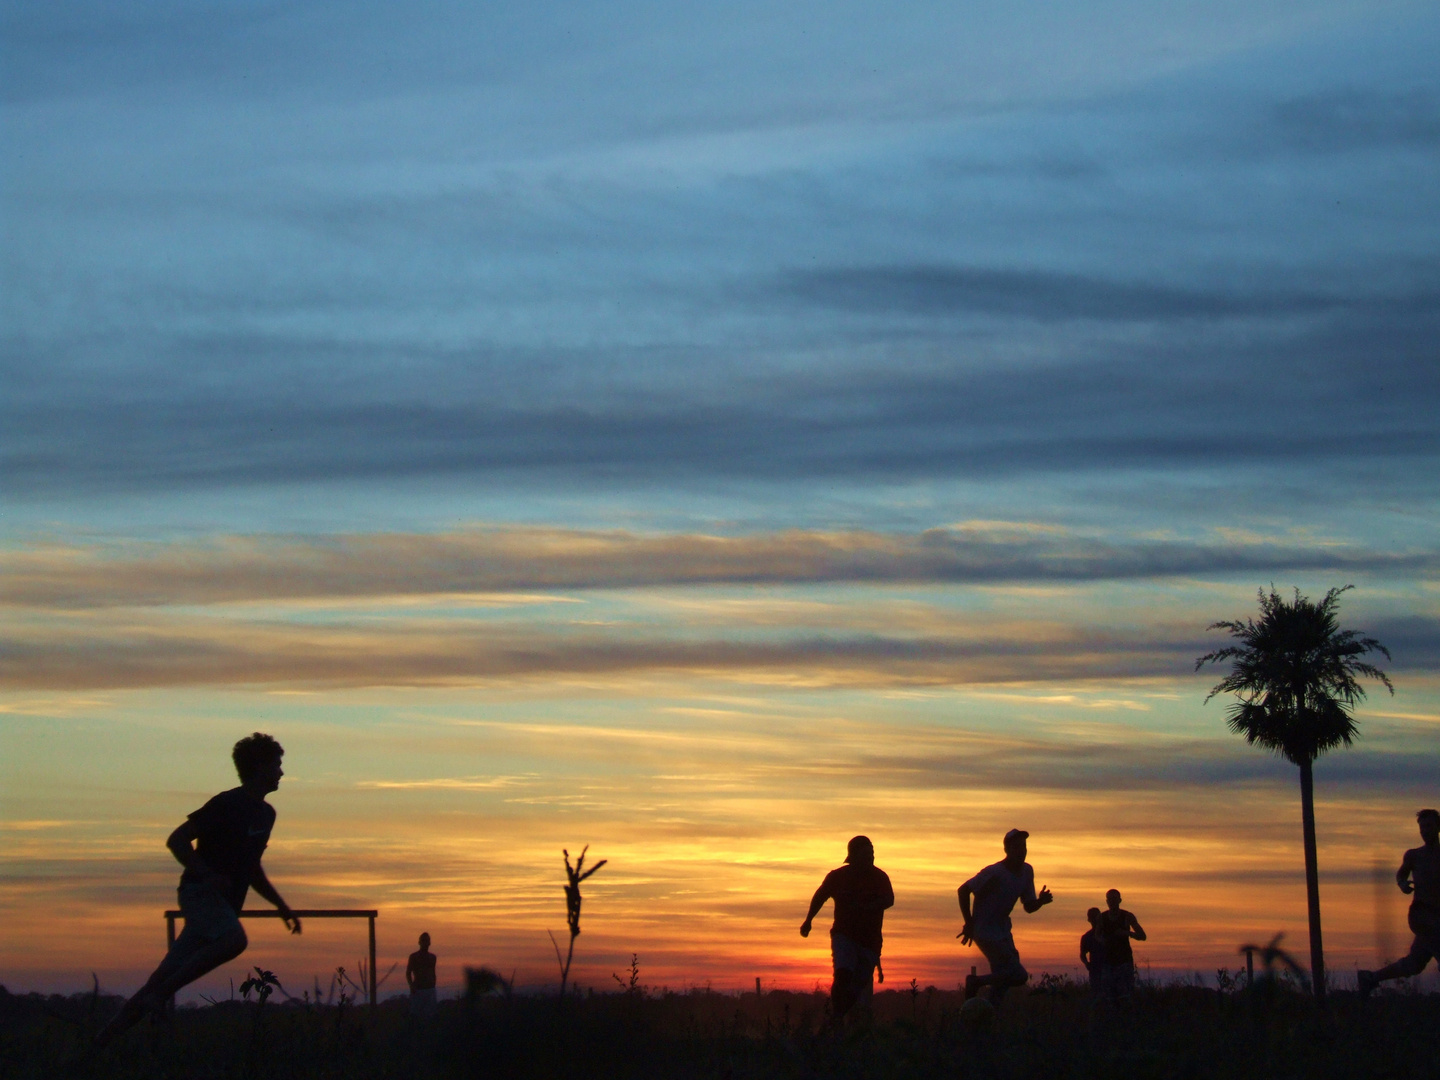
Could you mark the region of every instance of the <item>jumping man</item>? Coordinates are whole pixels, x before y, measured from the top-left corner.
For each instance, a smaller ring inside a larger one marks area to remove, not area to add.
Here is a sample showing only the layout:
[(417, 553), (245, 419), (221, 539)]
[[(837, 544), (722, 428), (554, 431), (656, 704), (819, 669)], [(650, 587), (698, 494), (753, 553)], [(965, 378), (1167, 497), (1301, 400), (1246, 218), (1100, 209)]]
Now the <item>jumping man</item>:
[(231, 755), (242, 785), (216, 795), (178, 826), (167, 839), (167, 847), (184, 868), (178, 888), (179, 907), (184, 918), (185, 927), (151, 977), (96, 1037), (97, 1048), (135, 1024), (148, 1011), (158, 1010), (183, 987), (241, 954), (249, 943), (238, 916), (250, 887), (277, 907), (292, 934), (301, 933), (300, 921), (269, 881), (260, 863), (277, 814), (264, 798), (279, 788), (283, 749), (273, 737), (258, 732), (237, 742)]
[(963, 943), (977, 945), (989, 963), (990, 975), (967, 975), (965, 982), (965, 997), (973, 998), (981, 987), (991, 986), (991, 999), (998, 1004), (1009, 987), (1025, 985), (1029, 974), (1022, 965), (1013, 939), (1010, 915), (1018, 899), (1027, 913), (1034, 913), (1054, 899), (1047, 887), (1036, 894), (1033, 869), (1026, 861), (1028, 832), (1012, 828), (1003, 839), (1005, 859), (984, 869), (958, 888), (959, 904), (964, 922), (960, 937)]
[(1406, 851), (1396, 875), (1397, 884), (1402, 892), (1413, 897), (1408, 918), (1409, 926), (1416, 937), (1407, 956), (1377, 971), (1360, 970), (1356, 973), (1360, 996), (1367, 996), (1383, 981), (1421, 974), (1432, 958), (1440, 957), (1440, 810), (1423, 808), (1416, 816), (1423, 845)]
[(883, 915), (894, 903), (894, 893), (888, 876), (874, 864), (874, 848), (866, 836), (857, 836), (849, 840), (845, 864), (827, 874), (813, 897), (806, 917), (800, 928), (801, 937), (809, 937), (813, 919), (828, 899), (834, 899), (834, 918), (831, 935), (834, 976), (832, 987), (832, 1009), (835, 1019), (840, 1019), (860, 1000), (869, 1001), (873, 993), (873, 974), (880, 961)]

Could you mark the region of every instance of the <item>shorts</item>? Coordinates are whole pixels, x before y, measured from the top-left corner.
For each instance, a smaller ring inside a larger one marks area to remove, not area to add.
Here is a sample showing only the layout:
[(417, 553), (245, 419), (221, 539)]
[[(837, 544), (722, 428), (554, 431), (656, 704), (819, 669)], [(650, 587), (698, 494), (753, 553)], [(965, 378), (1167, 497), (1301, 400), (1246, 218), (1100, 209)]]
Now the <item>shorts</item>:
[(198, 884), (182, 884), (178, 890), (179, 907), (185, 924), (155, 974), (170, 974), (182, 967), (189, 957), (223, 938), (238, 934), (243, 948), (247, 943), (244, 930), (234, 909), (214, 888)]
[(991, 974), (1014, 980), (1022, 984), (1028, 980), (1028, 973), (1021, 963), (1017, 948), (1014, 943), (1012, 934), (1007, 933), (1002, 937), (973, 938), (975, 943), (985, 957), (991, 969)]
[(175, 942), (176, 948), (184, 941), (206, 944), (236, 932), (243, 932), (237, 913), (215, 888), (199, 884), (184, 884), (177, 889), (179, 907), (184, 919), (184, 929)]
[(863, 996), (873, 991), (873, 976), (880, 958), (878, 953), (859, 944), (847, 936), (832, 932), (831, 939), (833, 968), (836, 972), (847, 971), (854, 973), (857, 979), (859, 993)]
[(1133, 962), (1106, 965), (1103, 980), (1104, 989), (1113, 998), (1128, 998), (1134, 993), (1136, 981), (1136, 969)]
[(436, 989), (432, 987), (424, 989), (414, 989), (410, 990), (409, 1009), (411, 1015), (420, 1018), (429, 1018), (435, 1015), (437, 1007)]
[(1423, 970), (1430, 960), (1440, 957), (1440, 910), (1412, 904), (1408, 916), (1408, 924), (1415, 937), (1406, 960), (1418, 972)]

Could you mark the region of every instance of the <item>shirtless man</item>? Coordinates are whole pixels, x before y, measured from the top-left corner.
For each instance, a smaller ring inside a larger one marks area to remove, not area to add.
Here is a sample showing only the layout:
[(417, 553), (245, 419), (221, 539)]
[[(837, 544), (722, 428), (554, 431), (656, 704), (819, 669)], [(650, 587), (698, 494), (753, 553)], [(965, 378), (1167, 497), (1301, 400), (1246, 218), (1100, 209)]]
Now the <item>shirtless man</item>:
[(1361, 970), (1357, 972), (1357, 983), (1361, 997), (1367, 997), (1383, 981), (1416, 975), (1424, 971), (1431, 959), (1440, 957), (1440, 810), (1423, 808), (1416, 816), (1423, 845), (1406, 851), (1396, 875), (1397, 884), (1402, 892), (1413, 896), (1408, 921), (1415, 938), (1407, 956), (1377, 971)]
[(410, 1010), (412, 1015), (423, 1018), (431, 1017), (436, 1009), (436, 967), (437, 957), (429, 951), (432, 937), (424, 931), (418, 938), (419, 949), (408, 957), (405, 977), (410, 993)]
[(959, 935), (963, 944), (975, 944), (987, 959), (991, 970), (987, 976), (969, 975), (965, 981), (965, 998), (973, 998), (981, 987), (990, 986), (992, 1002), (998, 1004), (1009, 988), (1024, 985), (1028, 980), (1028, 973), (1022, 965), (1013, 939), (1010, 915), (1018, 899), (1027, 913), (1033, 913), (1054, 900), (1047, 886), (1036, 894), (1033, 869), (1026, 861), (1028, 832), (1013, 828), (1003, 837), (1004, 859), (983, 869), (958, 889), (958, 898), (964, 925)]
[(1120, 907), (1122, 898), (1119, 890), (1111, 889), (1106, 894), (1107, 910), (1100, 914), (1097, 925), (1105, 957), (1104, 988), (1112, 1000), (1130, 997), (1134, 990), (1136, 973), (1130, 940), (1146, 941), (1146, 934), (1134, 915)]
[(250, 887), (277, 907), (292, 934), (301, 933), (300, 921), (269, 881), (260, 863), (277, 814), (264, 798), (279, 788), (283, 749), (273, 737), (256, 732), (236, 743), (231, 756), (242, 784), (215, 796), (178, 826), (167, 839), (167, 847), (184, 868), (178, 890), (178, 901), (186, 925), (148, 981), (96, 1036), (95, 1045), (98, 1049), (139, 1021), (147, 1011), (158, 1010), (183, 987), (241, 954), (249, 943), (238, 916)]
[(826, 875), (813, 897), (800, 931), (802, 937), (809, 937), (814, 919), (827, 899), (834, 899), (834, 919), (831, 931), (831, 940), (834, 976), (831, 990), (833, 1015), (838, 1021), (857, 1003), (870, 1001), (873, 994), (873, 975), (881, 960), (883, 912), (894, 905), (894, 892), (887, 874), (874, 865), (874, 848), (866, 836), (857, 836), (849, 840), (845, 864)]
[(1087, 919), (1091, 928), (1080, 938), (1080, 959), (1087, 972), (1091, 993), (1098, 994), (1103, 991), (1105, 984), (1106, 952), (1098, 927), (1101, 912), (1099, 908), (1093, 907), (1087, 910)]

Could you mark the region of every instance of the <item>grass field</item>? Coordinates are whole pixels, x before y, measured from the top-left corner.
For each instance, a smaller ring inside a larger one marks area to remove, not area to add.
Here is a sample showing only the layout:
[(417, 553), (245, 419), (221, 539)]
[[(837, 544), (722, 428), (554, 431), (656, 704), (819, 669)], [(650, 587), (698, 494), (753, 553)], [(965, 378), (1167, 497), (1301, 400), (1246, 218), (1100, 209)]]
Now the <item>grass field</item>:
[(178, 1010), (169, 1021), (144, 1023), (93, 1060), (75, 1061), (95, 1027), (119, 1001), (94, 994), (67, 997), (0, 994), (0, 1075), (18, 1080), (64, 1076), (117, 1078), (332, 1078), (347, 1080), (384, 1077), (645, 1078), (1023, 1078), (1402, 1078), (1418, 1080), (1440, 1077), (1440, 994), (1388, 993), (1363, 1002), (1351, 994), (1334, 994), (1326, 1012), (1319, 1014), (1305, 997), (1283, 989), (1267, 996), (1189, 986), (1143, 987), (1127, 1010), (1098, 1006), (1079, 988), (1061, 984), (1042, 992), (1012, 993), (998, 1011), (962, 1012), (958, 993), (918, 988), (879, 994), (869, 1021), (839, 1027), (829, 1022), (827, 998), (819, 994), (622, 993), (568, 998), (521, 996), (445, 1002), (432, 1022), (412, 1022), (403, 1000), (378, 1006), (228, 1003)]

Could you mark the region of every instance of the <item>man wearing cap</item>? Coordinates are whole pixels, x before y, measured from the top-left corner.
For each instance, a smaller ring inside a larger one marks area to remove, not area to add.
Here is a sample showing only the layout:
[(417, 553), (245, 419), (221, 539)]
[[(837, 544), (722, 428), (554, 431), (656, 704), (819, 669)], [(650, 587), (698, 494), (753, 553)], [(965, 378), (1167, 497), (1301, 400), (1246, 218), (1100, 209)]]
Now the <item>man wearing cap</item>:
[(1013, 939), (1010, 915), (1018, 899), (1027, 913), (1034, 913), (1054, 899), (1047, 887), (1036, 894), (1033, 869), (1026, 861), (1028, 832), (1012, 828), (1003, 839), (1005, 859), (983, 869), (958, 889), (958, 897), (964, 923), (960, 936), (963, 944), (976, 944), (990, 965), (990, 975), (968, 975), (965, 982), (965, 996), (972, 999), (982, 986), (990, 986), (992, 1000), (998, 1004), (1009, 987), (1025, 985), (1029, 974), (1022, 965)]
[(873, 993), (873, 975), (881, 959), (883, 912), (894, 904), (894, 894), (888, 875), (874, 865), (874, 848), (866, 836), (856, 836), (849, 841), (845, 864), (828, 873), (815, 893), (800, 931), (802, 937), (809, 937), (813, 919), (827, 900), (834, 899), (834, 917), (831, 934), (834, 975), (831, 994), (833, 1015), (838, 1020), (862, 999), (868, 1003)]

